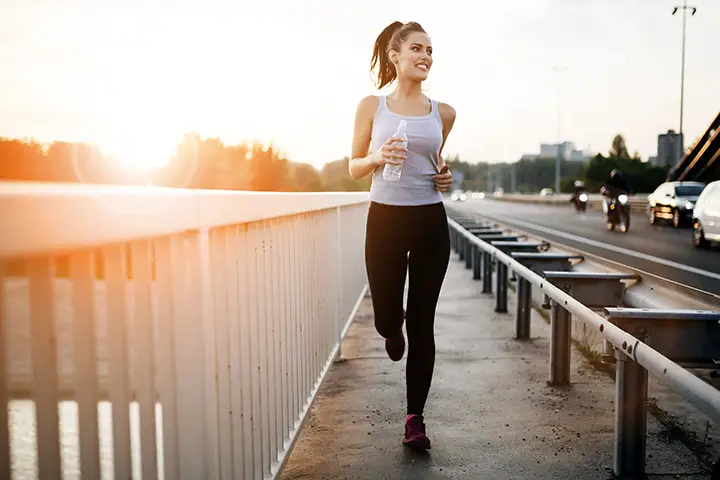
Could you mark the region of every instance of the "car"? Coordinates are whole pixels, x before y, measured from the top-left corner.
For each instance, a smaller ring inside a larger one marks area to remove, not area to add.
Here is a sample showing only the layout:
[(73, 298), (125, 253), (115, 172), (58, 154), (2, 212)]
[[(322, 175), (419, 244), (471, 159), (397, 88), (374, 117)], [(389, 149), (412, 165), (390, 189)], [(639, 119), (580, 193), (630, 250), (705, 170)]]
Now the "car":
[(467, 196), (465, 192), (462, 190), (455, 190), (451, 195), (452, 202), (453, 201), (461, 201), (463, 202), (467, 200)]
[(673, 181), (661, 184), (653, 193), (648, 196), (648, 213), (649, 223), (653, 225), (657, 224), (660, 219), (671, 223), (677, 228), (691, 223), (695, 203), (707, 184), (700, 182), (681, 182)]
[(695, 246), (699, 248), (705, 248), (712, 242), (720, 242), (720, 181), (716, 181), (709, 184), (698, 198), (692, 215), (693, 237)]
[(552, 188), (544, 188), (540, 191), (540, 195), (543, 196), (550, 196), (554, 194), (554, 192)]

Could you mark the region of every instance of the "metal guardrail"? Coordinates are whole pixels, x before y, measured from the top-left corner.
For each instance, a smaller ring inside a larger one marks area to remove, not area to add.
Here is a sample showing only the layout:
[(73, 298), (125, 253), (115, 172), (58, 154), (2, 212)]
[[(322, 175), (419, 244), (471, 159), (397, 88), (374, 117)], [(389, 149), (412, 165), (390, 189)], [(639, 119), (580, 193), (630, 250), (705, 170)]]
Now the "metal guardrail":
[[(720, 317), (720, 311), (697, 311), (671, 310), (626, 309), (617, 309), (623, 292), (617, 288), (620, 281), (634, 276), (607, 274), (586, 274), (569, 272), (569, 260), (578, 256), (549, 253), (516, 253), (498, 248), (469, 230), (483, 223), (457, 214), (450, 207), (448, 211), (452, 248), (471, 260), (466, 261), (467, 268), (473, 267), (473, 279), (483, 279), (483, 293), (492, 293), (493, 263), (497, 266), (497, 279), (496, 312), (507, 312), (507, 273), (509, 268), (519, 277), (516, 339), (528, 339), (530, 331), (530, 289), (537, 286), (548, 300), (553, 311), (549, 379), (551, 384), (569, 384), (571, 341), (571, 315), (580, 320), (601, 334), (612, 351), (613, 357), (606, 356), (604, 360), (616, 363), (616, 396), (614, 474), (621, 478), (645, 476), (647, 400), (648, 371), (671, 387), (716, 423), (720, 422), (720, 392), (693, 374), (664, 354), (649, 345), (647, 332), (658, 318), (665, 321), (662, 327), (667, 333), (667, 319), (695, 321), (699, 318), (708, 326), (714, 325), (716, 332)], [(603, 296), (589, 306), (582, 302), (584, 294), (573, 293), (573, 282), (584, 282), (582, 291), (587, 292), (587, 285)], [(551, 266), (562, 264), (564, 272), (552, 272), (541, 267), (544, 261)], [(592, 309), (602, 308), (603, 302), (608, 304), (603, 309), (604, 317)], [(705, 355), (713, 354), (704, 348)], [(697, 326), (692, 333), (697, 336)], [(555, 277), (556, 284), (549, 277)]]

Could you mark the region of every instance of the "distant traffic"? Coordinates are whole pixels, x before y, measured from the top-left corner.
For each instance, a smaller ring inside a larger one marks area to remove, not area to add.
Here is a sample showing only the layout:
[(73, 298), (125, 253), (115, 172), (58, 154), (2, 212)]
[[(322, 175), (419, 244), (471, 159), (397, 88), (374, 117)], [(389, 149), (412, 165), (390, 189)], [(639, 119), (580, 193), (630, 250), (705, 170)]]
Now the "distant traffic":
[[(686, 182), (668, 181), (658, 186), (647, 198), (646, 212), (649, 225), (656, 226), (668, 225), (678, 229), (691, 227), (693, 243), (698, 248), (707, 248), (714, 242), (720, 243), (720, 181), (708, 183), (690, 181)], [(607, 230), (618, 230), (624, 233), (629, 232), (631, 212), (638, 202), (631, 202), (630, 198), (635, 196), (629, 189), (620, 184), (620, 188), (614, 187), (609, 179), (600, 191), (604, 197), (602, 204)], [(500, 198), (507, 196), (502, 189), (497, 189), (490, 195), (486, 192), (456, 189), (450, 195), (452, 202), (462, 202), (473, 199)], [(578, 181), (573, 184), (573, 191), (568, 201), (578, 213), (586, 212), (590, 197), (582, 182)], [(557, 198), (556, 194), (552, 188), (545, 188), (536, 194), (542, 197)], [(561, 201), (551, 203), (561, 204)]]

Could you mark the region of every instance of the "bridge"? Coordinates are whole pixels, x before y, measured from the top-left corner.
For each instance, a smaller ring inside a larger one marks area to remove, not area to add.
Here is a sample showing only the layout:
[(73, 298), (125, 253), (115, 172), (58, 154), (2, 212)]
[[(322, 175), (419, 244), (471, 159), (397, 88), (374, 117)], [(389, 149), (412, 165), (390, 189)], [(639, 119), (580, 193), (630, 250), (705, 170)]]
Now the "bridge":
[(720, 112), (710, 124), (705, 131), (691, 146), (679, 161), (670, 170), (668, 176), (668, 180), (673, 181), (706, 181), (709, 179), (714, 179), (720, 177), (720, 171), (717, 166), (720, 165), (720, 162), (716, 162), (720, 156)]
[[(686, 431), (720, 421), (720, 395), (708, 373), (718, 358), (718, 297), (563, 245), (502, 216), (505, 205), (487, 201), (448, 206), (454, 252), (438, 310), (437, 334), (438, 358), (428, 420), (434, 453), (424, 457), (401, 446), (405, 364), (389, 362), (374, 330), (363, 256), (367, 193), (272, 193), (14, 183), (0, 185), (0, 367), (0, 399), (8, 408), (0, 410), (0, 478), (132, 478), (155, 479), (366, 478), (636, 478), (653, 473), (658, 478), (710, 478), (712, 465), (687, 441), (670, 441), (670, 425), (648, 398), (648, 387), (672, 411), (683, 406)], [(592, 358), (614, 370), (611, 378), (593, 366)]]

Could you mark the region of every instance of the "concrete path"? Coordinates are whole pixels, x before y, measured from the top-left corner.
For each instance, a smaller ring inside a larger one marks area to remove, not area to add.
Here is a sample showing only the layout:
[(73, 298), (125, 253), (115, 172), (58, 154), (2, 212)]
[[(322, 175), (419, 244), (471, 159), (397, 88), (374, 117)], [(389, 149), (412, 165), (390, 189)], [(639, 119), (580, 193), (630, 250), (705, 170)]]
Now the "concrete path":
[[(282, 475), (281, 479), (493, 479), (611, 479), (613, 455), (614, 384), (610, 378), (594, 370), (577, 351), (573, 351), (572, 387), (563, 389), (548, 387), (549, 326), (541, 316), (533, 311), (531, 342), (514, 341), (514, 297), (510, 294), (508, 314), (495, 314), (493, 297), (481, 294), (481, 287), (453, 254), (438, 308), (436, 324), (437, 356), (434, 379), (425, 413), (427, 428), (433, 447), (426, 455), (412, 452), (401, 444), (405, 409), (405, 359), (395, 364), (386, 357), (382, 340), (374, 330), (371, 299), (366, 297), (343, 345), (343, 361), (334, 364)], [(649, 416), (648, 471), (653, 479), (708, 479), (710, 475), (689, 450), (669, 435), (653, 417)]]

